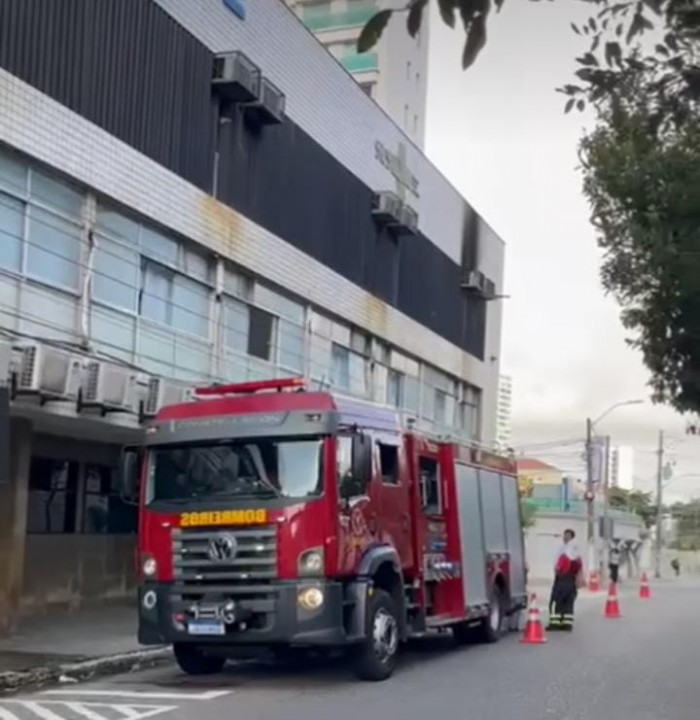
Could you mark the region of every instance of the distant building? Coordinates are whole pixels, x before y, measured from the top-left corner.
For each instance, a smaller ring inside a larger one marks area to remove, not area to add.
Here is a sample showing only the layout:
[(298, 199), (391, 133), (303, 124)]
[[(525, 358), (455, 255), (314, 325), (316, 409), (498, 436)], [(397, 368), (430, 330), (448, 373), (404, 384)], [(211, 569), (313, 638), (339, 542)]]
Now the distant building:
[(497, 445), (501, 450), (510, 447), (512, 430), (511, 416), (512, 408), (512, 380), (510, 376), (502, 375), (499, 378), (497, 401), (497, 415), (496, 438)]
[(632, 490), (634, 486), (633, 478), (634, 460), (634, 455), (633, 448), (626, 446), (616, 446), (611, 449), (609, 461), (609, 486), (627, 490)]
[(413, 39), (406, 30), (405, 13), (399, 13), (391, 19), (376, 46), (369, 52), (358, 54), (356, 48), (357, 40), (366, 22), (379, 11), (386, 8), (402, 8), (406, 4), (397, 0), (285, 0), (305, 25), (355, 79), (366, 93), (374, 99), (415, 144), (422, 149), (424, 144), (427, 85), (428, 41), (428, 12), (424, 13), (421, 29)]
[(555, 486), (561, 488), (563, 481), (563, 475), (562, 471), (555, 467), (539, 460), (532, 458), (518, 458), (517, 463), (518, 481), (521, 492), (525, 495), (531, 495), (536, 487), (541, 486)]

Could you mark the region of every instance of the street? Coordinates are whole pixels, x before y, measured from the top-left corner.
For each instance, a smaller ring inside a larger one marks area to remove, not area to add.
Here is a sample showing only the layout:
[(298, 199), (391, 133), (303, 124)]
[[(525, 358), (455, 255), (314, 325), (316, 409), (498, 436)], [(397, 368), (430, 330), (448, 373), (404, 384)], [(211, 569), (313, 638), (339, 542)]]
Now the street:
[(547, 646), (521, 645), (514, 633), (495, 646), (475, 646), (455, 650), (448, 635), (415, 644), (407, 651), (397, 674), (385, 684), (358, 683), (341, 663), (331, 663), (319, 668), (288, 668), (262, 663), (231, 665), (223, 675), (194, 679), (185, 677), (172, 665), (80, 685), (65, 685), (0, 701), (0, 720), (135, 720), (162, 715), (178, 720), (215, 720), (223, 717), (246, 720), (305, 720), (320, 719), (348, 720), (361, 717), (386, 718), (451, 717), (538, 720), (697, 720), (699, 626), (694, 620), (700, 584), (681, 581), (653, 586), (650, 602), (637, 599), (635, 587), (628, 586), (621, 596), (622, 620), (610, 620), (603, 618), (604, 594), (579, 598), (575, 634), (550, 634)]

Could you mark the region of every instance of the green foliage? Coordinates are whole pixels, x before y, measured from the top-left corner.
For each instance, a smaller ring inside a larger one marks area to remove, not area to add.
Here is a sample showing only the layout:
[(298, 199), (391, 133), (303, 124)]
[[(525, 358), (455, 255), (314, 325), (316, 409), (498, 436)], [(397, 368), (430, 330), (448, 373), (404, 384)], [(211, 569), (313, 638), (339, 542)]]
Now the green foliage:
[(652, 501), (651, 493), (634, 490), (627, 490), (615, 487), (611, 487), (608, 491), (608, 500), (610, 509), (617, 509), (635, 513), (642, 518), (647, 529), (656, 523), (656, 506)]
[(677, 503), (671, 509), (672, 516), (676, 521), (676, 539), (674, 543), (675, 548), (681, 550), (690, 550), (695, 551), (700, 550), (700, 500), (693, 500), (687, 503)]
[(525, 529), (532, 527), (536, 521), (537, 508), (535, 504), (529, 501), (525, 498), (521, 498), (520, 502), (522, 526)]

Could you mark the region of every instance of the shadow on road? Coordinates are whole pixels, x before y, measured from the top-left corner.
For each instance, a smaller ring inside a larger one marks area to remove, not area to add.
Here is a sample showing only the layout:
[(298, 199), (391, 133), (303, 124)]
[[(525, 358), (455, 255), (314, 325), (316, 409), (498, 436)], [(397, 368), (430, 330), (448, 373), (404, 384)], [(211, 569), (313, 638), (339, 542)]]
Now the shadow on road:
[[(309, 688), (340, 682), (356, 682), (348, 659), (343, 655), (302, 656), (290, 661), (279, 661), (267, 656), (229, 663), (221, 674), (204, 677), (190, 677), (183, 674), (175, 667), (161, 670), (156, 677), (144, 677), (143, 683), (164, 689), (213, 688), (265, 687), (270, 690), (288, 690), (291, 686), (298, 689), (302, 686)], [(397, 673), (440, 657), (446, 657), (455, 653), (467, 653), (476, 646), (457, 647), (449, 632), (409, 642), (403, 651)], [(135, 682), (131, 677), (130, 684)]]

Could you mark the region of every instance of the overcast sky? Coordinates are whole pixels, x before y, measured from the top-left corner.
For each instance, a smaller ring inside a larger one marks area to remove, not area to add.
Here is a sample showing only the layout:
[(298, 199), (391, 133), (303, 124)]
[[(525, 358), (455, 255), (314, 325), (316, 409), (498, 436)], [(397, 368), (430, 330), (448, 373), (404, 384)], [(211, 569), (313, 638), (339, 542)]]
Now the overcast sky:
[[(648, 397), (647, 374), (638, 354), (627, 346), (616, 303), (603, 295), (598, 272), (600, 257), (578, 174), (576, 148), (585, 126), (593, 125), (592, 116), (563, 115), (564, 98), (553, 89), (571, 78), (575, 65), (574, 58), (585, 45), (570, 29), (570, 21), (587, 16), (585, 5), (568, 0), (545, 2), (507, 1), (503, 12), (492, 21), (489, 42), (474, 67), (465, 73), (459, 67), (464, 33), (445, 27), (434, 13), (431, 17), (429, 82), (426, 149), (429, 156), (506, 241), (506, 291), (502, 370), (514, 377), (513, 443), (570, 471), (582, 470), (581, 444), (563, 444), (535, 452), (532, 443), (583, 438), (586, 416), (597, 417), (615, 402)], [(647, 404), (617, 409), (600, 424), (599, 433), (612, 435), (613, 443), (634, 446), (635, 473), (644, 487), (652, 488), (656, 462), (655, 450), (659, 428), (667, 431), (676, 477), (666, 491), (670, 499), (700, 494), (700, 449), (700, 440), (685, 435), (685, 421), (669, 409)]]

